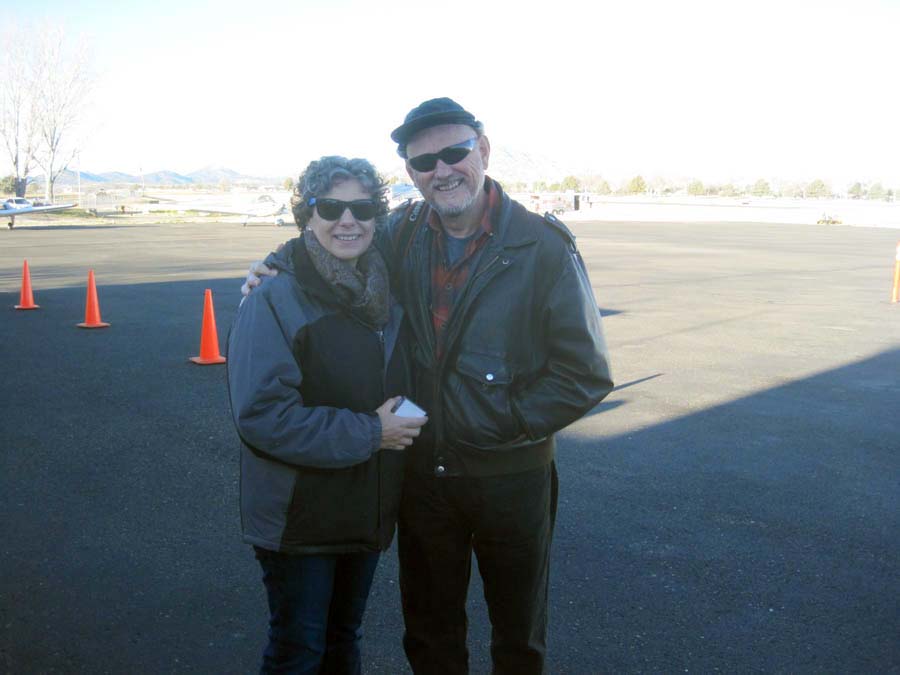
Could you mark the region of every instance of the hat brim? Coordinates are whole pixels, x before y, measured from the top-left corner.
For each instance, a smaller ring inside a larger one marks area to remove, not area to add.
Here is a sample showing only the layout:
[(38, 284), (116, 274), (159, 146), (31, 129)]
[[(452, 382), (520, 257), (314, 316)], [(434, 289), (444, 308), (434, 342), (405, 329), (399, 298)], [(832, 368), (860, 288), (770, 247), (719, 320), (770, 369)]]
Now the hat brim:
[(444, 124), (463, 124), (476, 129), (477, 122), (469, 112), (461, 111), (441, 111), (423, 115), (403, 124), (391, 133), (391, 139), (401, 145), (405, 145), (416, 134), (425, 129)]

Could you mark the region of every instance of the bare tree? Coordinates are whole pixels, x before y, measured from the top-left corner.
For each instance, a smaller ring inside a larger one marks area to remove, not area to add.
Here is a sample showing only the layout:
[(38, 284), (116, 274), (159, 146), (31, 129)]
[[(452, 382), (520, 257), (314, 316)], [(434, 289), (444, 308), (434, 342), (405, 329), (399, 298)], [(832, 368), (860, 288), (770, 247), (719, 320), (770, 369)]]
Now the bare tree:
[(32, 85), (34, 99), (38, 112), (36, 121), (39, 150), (36, 154), (36, 161), (44, 171), (46, 200), (52, 201), (55, 183), (79, 150), (77, 134), (93, 81), (88, 69), (89, 59), (86, 47), (82, 44), (69, 48), (63, 30), (59, 28), (52, 28), (42, 32), (35, 60), (34, 77)]
[(15, 196), (24, 197), (31, 170), (34, 166), (37, 141), (37, 111), (31, 85), (33, 80), (33, 63), (28, 51), (28, 42), (21, 39), (21, 32), (16, 39), (13, 28), (4, 32), (0, 66), (0, 133), (8, 160), (13, 170)]

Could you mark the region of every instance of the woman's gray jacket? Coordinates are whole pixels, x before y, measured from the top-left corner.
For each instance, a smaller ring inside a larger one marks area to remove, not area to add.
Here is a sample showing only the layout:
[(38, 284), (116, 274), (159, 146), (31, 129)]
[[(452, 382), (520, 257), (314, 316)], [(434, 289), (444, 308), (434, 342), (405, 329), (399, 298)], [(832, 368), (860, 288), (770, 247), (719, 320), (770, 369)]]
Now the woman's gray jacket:
[(267, 260), (281, 272), (266, 281), (242, 304), (229, 335), (227, 355), (228, 382), (233, 419), (242, 442), (240, 492), (242, 533), (245, 542), (270, 550), (291, 553), (333, 553), (385, 550), (392, 540), (402, 485), (404, 453), (379, 449), (382, 427), (375, 411), (389, 396), (410, 395), (408, 361), (402, 331), (402, 309), (393, 301), (388, 323), (380, 330), (369, 325), (336, 295), (333, 289), (317, 274), (304, 245), (285, 246), (282, 253)]

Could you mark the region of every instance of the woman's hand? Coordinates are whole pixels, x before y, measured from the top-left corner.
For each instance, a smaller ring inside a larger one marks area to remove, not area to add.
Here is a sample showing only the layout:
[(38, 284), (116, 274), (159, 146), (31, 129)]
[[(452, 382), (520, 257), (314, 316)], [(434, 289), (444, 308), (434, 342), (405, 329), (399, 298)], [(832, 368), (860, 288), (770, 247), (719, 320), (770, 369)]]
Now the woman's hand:
[(427, 417), (415, 418), (397, 416), (390, 411), (400, 401), (400, 397), (395, 397), (387, 400), (376, 410), (381, 422), (382, 432), (381, 449), (402, 450), (412, 445), (413, 439), (420, 434), (420, 428), (428, 422)]

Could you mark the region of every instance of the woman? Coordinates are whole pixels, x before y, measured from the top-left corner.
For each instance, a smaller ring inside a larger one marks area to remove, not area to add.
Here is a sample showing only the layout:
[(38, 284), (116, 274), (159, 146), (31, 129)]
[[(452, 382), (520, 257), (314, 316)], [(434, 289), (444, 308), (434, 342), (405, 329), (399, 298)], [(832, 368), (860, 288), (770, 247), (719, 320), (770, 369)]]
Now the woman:
[(385, 264), (372, 244), (374, 229), (387, 212), (384, 184), (369, 161), (331, 156), (312, 162), (297, 181), (292, 202), (295, 219), (303, 234), (280, 263), (282, 273), (268, 281), (242, 305), (228, 340), (228, 378), (234, 422), (243, 442), (241, 461), (241, 515), (244, 540), (253, 545), (262, 570), (270, 611), (269, 643), (264, 653), (262, 672), (318, 673), (323, 672), (360, 673), (360, 625), (380, 552), (388, 547), (393, 536), (402, 483), (403, 453), (425, 422), (424, 418), (400, 418), (391, 412), (400, 395), (409, 394), (408, 364), (401, 334), (402, 309), (390, 298)]

